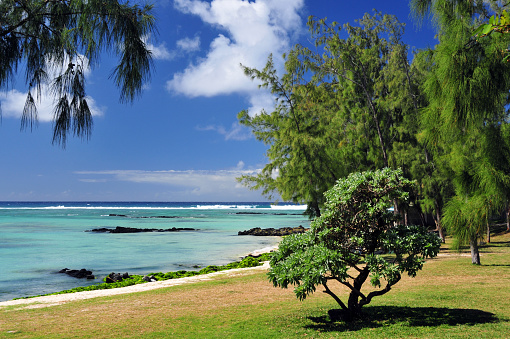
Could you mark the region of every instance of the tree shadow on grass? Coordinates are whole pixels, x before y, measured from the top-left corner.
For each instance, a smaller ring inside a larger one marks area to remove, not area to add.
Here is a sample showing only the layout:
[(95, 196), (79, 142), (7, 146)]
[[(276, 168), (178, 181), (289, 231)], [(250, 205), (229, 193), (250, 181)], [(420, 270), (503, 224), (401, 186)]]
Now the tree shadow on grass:
[(453, 326), (462, 325), (470, 325), (501, 322), (506, 320), (498, 319), (495, 314), (479, 310), (471, 309), (464, 309), (413, 307), (383, 306), (374, 306), (363, 309), (363, 319), (347, 322), (341, 321), (335, 322), (330, 320), (329, 316), (325, 315), (320, 317), (308, 317), (314, 324), (305, 327), (326, 332), (331, 331), (355, 331), (367, 328), (377, 328), (391, 325), (399, 323), (404, 323), (408, 326), (420, 326), (435, 327), (443, 325)]
[(510, 247), (510, 241), (492, 241), (489, 243), (485, 243), (479, 247), (485, 248), (496, 247)]

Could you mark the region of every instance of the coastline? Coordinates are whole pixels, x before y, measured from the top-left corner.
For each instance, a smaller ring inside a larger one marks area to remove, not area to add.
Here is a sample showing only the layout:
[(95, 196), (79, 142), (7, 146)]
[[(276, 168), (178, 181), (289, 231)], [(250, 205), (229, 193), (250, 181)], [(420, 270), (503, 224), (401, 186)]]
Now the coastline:
[(11, 306), (21, 306), (25, 308), (38, 308), (55, 306), (78, 300), (82, 300), (94, 298), (103, 297), (140, 292), (180, 285), (211, 280), (220, 276), (231, 276), (240, 275), (265, 271), (269, 270), (269, 261), (260, 266), (247, 268), (241, 268), (222, 271), (190, 277), (180, 278), (134, 285), (125, 287), (91, 291), (87, 291), (63, 294), (55, 295), (42, 296), (24, 299), (19, 299), (0, 302), (0, 309)]
[(241, 258), (245, 258), (249, 256), (257, 257), (258, 256), (265, 253), (269, 253), (277, 249), (280, 241), (281, 241), (282, 237), (276, 237), (278, 240), (276, 244), (252, 251), (240, 257)]
[[(171, 279), (162, 281), (150, 282), (123, 287), (90, 291), (86, 291), (62, 294), (41, 296), (29, 298), (0, 301), (0, 309), (10, 306), (15, 306), (26, 305), (25, 308), (34, 308), (47, 307), (59, 305), (77, 300), (82, 300), (94, 298), (147, 291), (156, 289), (210, 280), (223, 275), (231, 276), (235, 275), (246, 274), (250, 272), (265, 271), (269, 270), (269, 262), (265, 261), (261, 266), (254, 267), (233, 269), (221, 271), (190, 277)], [(278, 248), (278, 244), (272, 246), (268, 246), (251, 252), (241, 257), (242, 258), (250, 256), (256, 257), (262, 254), (272, 252)]]
[[(255, 256), (276, 245), (281, 238), (274, 236), (268, 237), (238, 236), (240, 231), (256, 228), (307, 226), (308, 220), (293, 206), (280, 205), (275, 209), (268, 203), (207, 203), (187, 202), (181, 203), (105, 202), (4, 202), (0, 204), (2, 215), (0, 225), (0, 237), (2, 241), (2, 257), (9, 258), (0, 262), (1, 279), (0, 284), (0, 301), (8, 301), (13, 299), (41, 295), (76, 288), (86, 287), (98, 283), (111, 272), (128, 272), (133, 275), (144, 275), (154, 272), (192, 271), (209, 266), (226, 265), (239, 260), (250, 254)], [(148, 229), (192, 228), (197, 231), (165, 232), (144, 232), (133, 234), (109, 234), (86, 232), (91, 229), (100, 228), (113, 229), (117, 227)], [(76, 280), (55, 274), (64, 268), (90, 270), (97, 280)]]

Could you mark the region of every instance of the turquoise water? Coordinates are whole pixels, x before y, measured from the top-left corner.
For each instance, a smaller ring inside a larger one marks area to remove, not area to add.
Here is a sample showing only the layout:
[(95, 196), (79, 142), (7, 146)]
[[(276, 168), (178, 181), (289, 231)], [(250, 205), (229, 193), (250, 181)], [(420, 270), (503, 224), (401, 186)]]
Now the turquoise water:
[[(234, 261), (255, 250), (275, 245), (279, 239), (275, 237), (238, 236), (236, 232), (256, 227), (269, 228), (309, 226), (309, 221), (302, 214), (304, 208), (300, 206), (271, 206), (267, 203), (102, 203), (54, 203), (0, 202), (0, 302), (18, 297), (43, 294), (96, 283), (111, 272), (127, 272), (131, 274), (146, 274), (152, 272), (182, 270), (193, 270), (193, 266), (221, 265)], [(144, 228), (193, 228), (198, 230), (176, 232), (119, 234), (85, 232), (93, 228), (117, 226)], [(55, 273), (64, 268), (75, 269), (87, 268), (98, 278), (94, 280), (82, 280)]]

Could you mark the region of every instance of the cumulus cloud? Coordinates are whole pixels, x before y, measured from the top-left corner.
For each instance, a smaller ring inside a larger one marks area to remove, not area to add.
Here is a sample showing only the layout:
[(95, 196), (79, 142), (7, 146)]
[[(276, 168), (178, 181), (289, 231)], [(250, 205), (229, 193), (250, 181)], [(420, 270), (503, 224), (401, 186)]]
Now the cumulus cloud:
[(80, 181), (88, 183), (97, 183), (99, 184), (110, 181), (117, 181), (140, 184), (152, 184), (168, 186), (172, 192), (178, 192), (179, 199), (190, 199), (198, 201), (205, 201), (210, 198), (214, 199), (251, 197), (253, 199), (253, 193), (249, 193), (248, 189), (236, 181), (236, 177), (243, 175), (253, 175), (261, 171), (257, 169), (244, 169), (244, 162), (240, 161), (234, 169), (213, 171), (201, 170), (192, 170), (178, 171), (174, 170), (160, 171), (128, 170), (88, 171), (75, 172), (76, 175), (84, 176)]
[(188, 52), (192, 52), (196, 51), (200, 49), (200, 39), (198, 36), (192, 39), (190, 38), (185, 38), (177, 41), (176, 45), (181, 49), (184, 51)]
[(234, 140), (241, 141), (249, 139), (253, 137), (253, 136), (250, 130), (242, 126), (237, 122), (233, 122), (230, 129), (226, 129), (223, 125), (210, 125), (203, 127), (197, 126), (196, 129), (200, 131), (213, 131), (219, 134), (224, 136), (225, 140)]
[(150, 43), (147, 43), (147, 48), (151, 51), (152, 55), (153, 58), (157, 60), (171, 60), (175, 58), (176, 54), (174, 51), (169, 51), (167, 48), (165, 43), (163, 43), (158, 46), (154, 45)]
[(200, 49), (200, 39), (197, 35), (195, 38), (189, 38), (187, 37), (177, 41), (176, 44), (176, 48), (172, 50), (168, 49), (165, 42), (158, 45), (156, 45), (150, 42), (149, 36), (144, 39), (146, 43), (147, 47), (151, 52), (154, 59), (159, 60), (172, 60), (179, 56), (182, 52), (188, 53), (196, 51)]
[(260, 102), (261, 95), (256, 84), (244, 75), (240, 64), (250, 67), (262, 68), (271, 52), (275, 57), (275, 61), (280, 68), (282, 64), (279, 56), (290, 49), (290, 44), (295, 35), (300, 33), (302, 29), (302, 24), (299, 12), (304, 4), (304, 0), (261, 0), (253, 1), (231, 0), (214, 0), (210, 2), (195, 0), (175, 0), (175, 7), (182, 12), (198, 16), (205, 22), (222, 31), (210, 44), (208, 52), (205, 58), (201, 58), (192, 63), (183, 71), (174, 75), (167, 83), (167, 90), (191, 97), (203, 96), (207, 97), (235, 93), (247, 94), (252, 105), (251, 110), (262, 108), (259, 102), (268, 103), (267, 98)]

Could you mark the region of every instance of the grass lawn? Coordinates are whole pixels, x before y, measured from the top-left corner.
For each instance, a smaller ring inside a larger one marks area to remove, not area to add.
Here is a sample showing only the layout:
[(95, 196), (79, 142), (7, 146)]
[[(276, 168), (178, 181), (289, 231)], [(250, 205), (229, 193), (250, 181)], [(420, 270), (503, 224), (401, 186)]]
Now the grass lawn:
[[(14, 306), (0, 309), (0, 338), (177, 338), (335, 338), (339, 337), (358, 338), (510, 338), (510, 234), (501, 232), (492, 236), (492, 242), (481, 247), (481, 266), (472, 266), (468, 251), (460, 254), (448, 250), (448, 242), (442, 249), (439, 257), (428, 261), (415, 278), (404, 277), (387, 295), (375, 298), (365, 309), (366, 319), (350, 323), (331, 322), (326, 314), (329, 309), (338, 308), (333, 299), (319, 290), (303, 302), (297, 300), (292, 291), (272, 287), (263, 273), (252, 272), (228, 278), (220, 277), (215, 280), (137, 293), (77, 301), (57, 306), (30, 309)], [(339, 293), (345, 300), (348, 293)]]

